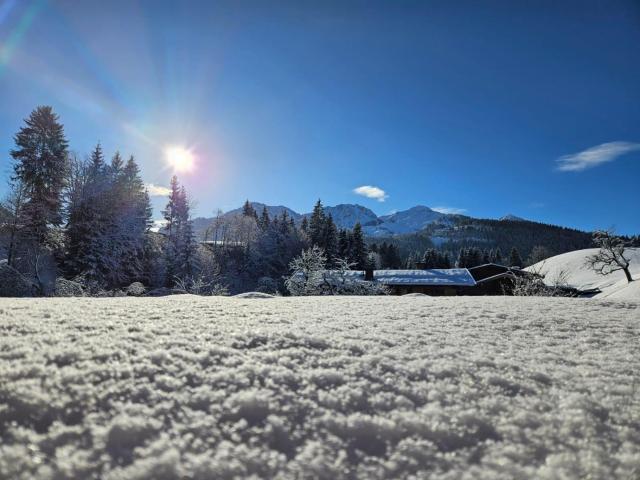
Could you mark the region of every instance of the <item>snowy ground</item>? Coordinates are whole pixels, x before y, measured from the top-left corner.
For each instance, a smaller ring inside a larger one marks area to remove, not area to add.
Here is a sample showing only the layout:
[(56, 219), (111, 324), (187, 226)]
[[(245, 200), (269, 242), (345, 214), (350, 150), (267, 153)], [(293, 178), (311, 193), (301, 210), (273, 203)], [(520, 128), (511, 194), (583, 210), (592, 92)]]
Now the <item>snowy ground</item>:
[(151, 299), (0, 299), (0, 479), (78, 478), (133, 479), (317, 478), (550, 479), (640, 479), (640, 305), (631, 302), (552, 298), (476, 297), (459, 298), (391, 297), (234, 299), (184, 296)]
[(625, 251), (625, 257), (630, 260), (630, 272), (635, 282), (628, 283), (622, 271), (617, 271), (609, 275), (604, 276), (596, 273), (585, 265), (587, 257), (598, 252), (597, 248), (573, 251), (552, 257), (527, 269), (535, 271), (545, 275), (545, 282), (552, 284), (559, 279), (566, 280), (568, 284), (580, 289), (598, 288), (603, 291), (596, 298), (607, 298), (623, 300), (631, 300), (640, 302), (640, 280), (640, 264), (640, 248), (630, 248)]

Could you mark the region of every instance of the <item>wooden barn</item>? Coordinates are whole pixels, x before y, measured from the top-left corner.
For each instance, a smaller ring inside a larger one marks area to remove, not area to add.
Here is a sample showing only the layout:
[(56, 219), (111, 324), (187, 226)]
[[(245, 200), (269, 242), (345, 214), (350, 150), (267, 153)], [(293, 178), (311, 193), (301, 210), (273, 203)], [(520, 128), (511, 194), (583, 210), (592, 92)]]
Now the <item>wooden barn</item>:
[(387, 286), (393, 295), (402, 295), (414, 293), (420, 293), (432, 296), (479, 295), (507, 295), (511, 294), (515, 278), (524, 276), (531, 277), (537, 277), (537, 275), (517, 268), (494, 264), (486, 264), (475, 267), (468, 268), (392, 270), (375, 270), (371, 269), (338, 273), (337, 271), (327, 270), (326, 275), (328, 282), (332, 278), (344, 275), (354, 280), (359, 281), (373, 282)]
[(477, 283), (466, 268), (455, 268), (453, 269), (398, 270), (365, 270), (364, 279), (368, 281), (374, 281), (388, 287), (393, 295), (402, 295), (412, 293), (421, 293), (433, 296), (469, 295)]
[(476, 286), (473, 291), (468, 293), (474, 295), (498, 295), (511, 294), (515, 277), (532, 276), (536, 275), (516, 267), (509, 267), (493, 263), (468, 268), (469, 272), (476, 282)]

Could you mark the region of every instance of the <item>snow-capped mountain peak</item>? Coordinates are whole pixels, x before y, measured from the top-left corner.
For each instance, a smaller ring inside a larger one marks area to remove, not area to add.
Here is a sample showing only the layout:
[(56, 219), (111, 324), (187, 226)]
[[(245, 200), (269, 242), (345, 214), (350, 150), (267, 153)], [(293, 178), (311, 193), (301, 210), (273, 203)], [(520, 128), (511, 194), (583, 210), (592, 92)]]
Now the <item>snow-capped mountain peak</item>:
[(332, 207), (325, 207), (324, 211), (326, 215), (331, 215), (334, 222), (339, 228), (343, 228), (352, 229), (358, 221), (361, 225), (376, 224), (378, 221), (378, 216), (371, 210), (363, 206), (355, 204), (340, 204)]
[(504, 221), (524, 221), (526, 220), (522, 218), (512, 214), (507, 214), (499, 219), (499, 220)]

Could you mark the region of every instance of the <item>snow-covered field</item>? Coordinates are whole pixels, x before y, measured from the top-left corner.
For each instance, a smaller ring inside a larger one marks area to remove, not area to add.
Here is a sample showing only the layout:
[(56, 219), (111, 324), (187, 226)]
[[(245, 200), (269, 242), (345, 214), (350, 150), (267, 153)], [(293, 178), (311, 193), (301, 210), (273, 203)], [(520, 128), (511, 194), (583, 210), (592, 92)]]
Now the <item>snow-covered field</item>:
[(0, 479), (164, 479), (289, 478), (578, 479), (640, 479), (640, 305), (630, 302), (586, 299), (490, 297), (347, 297), (250, 299), (182, 296), (150, 299), (0, 299)]
[(635, 282), (628, 283), (622, 271), (617, 271), (605, 276), (596, 273), (585, 265), (587, 257), (598, 252), (597, 248), (573, 251), (552, 257), (526, 269), (538, 272), (545, 275), (545, 281), (551, 285), (558, 280), (565, 280), (569, 285), (581, 289), (599, 288), (602, 292), (595, 297), (625, 300), (634, 300), (640, 303), (640, 280), (640, 264), (640, 248), (630, 248), (625, 251), (625, 257), (630, 260), (630, 272)]

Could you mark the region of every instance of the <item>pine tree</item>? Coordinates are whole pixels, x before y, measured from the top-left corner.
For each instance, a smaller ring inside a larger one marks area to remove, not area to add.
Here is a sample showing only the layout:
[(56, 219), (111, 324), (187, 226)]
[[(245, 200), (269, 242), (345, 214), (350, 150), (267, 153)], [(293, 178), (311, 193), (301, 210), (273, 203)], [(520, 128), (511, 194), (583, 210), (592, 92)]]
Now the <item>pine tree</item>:
[(338, 235), (337, 256), (341, 259), (348, 260), (350, 255), (350, 246), (347, 229), (340, 229)]
[(301, 230), (306, 234), (308, 233), (309, 227), (309, 223), (307, 217), (305, 217), (307, 216), (303, 217), (301, 224)]
[(440, 268), (446, 269), (450, 269), (452, 266), (450, 256), (448, 252), (445, 252), (442, 257), (442, 264)]
[(140, 176), (139, 168), (132, 155), (123, 168), (117, 165), (118, 156), (112, 162), (111, 168), (113, 173), (118, 173), (113, 204), (117, 207), (113, 219), (114, 237), (118, 239), (117, 243), (121, 248), (119, 252), (113, 252), (118, 255), (117, 268), (117, 275), (113, 275), (113, 280), (120, 284), (129, 284), (134, 281), (141, 281), (144, 270), (144, 260), (147, 235), (151, 226), (152, 211), (148, 193)]
[(179, 249), (179, 238), (181, 234), (178, 212), (178, 205), (180, 202), (180, 188), (177, 177), (173, 175), (170, 181), (170, 192), (167, 205), (162, 212), (165, 222), (165, 229), (167, 233), (166, 240), (165, 254), (166, 260), (166, 282), (167, 286), (173, 285), (175, 278), (178, 274), (177, 258)]
[(170, 237), (177, 226), (176, 205), (178, 200), (179, 192), (179, 185), (177, 176), (173, 175), (170, 181), (170, 192), (168, 202), (165, 208), (162, 212), (163, 217), (166, 223), (165, 227)]
[(87, 162), (76, 166), (76, 170), (69, 197), (68, 220), (66, 231), (67, 244), (66, 267), (67, 273), (71, 275), (83, 275), (89, 280), (100, 284), (104, 280), (104, 276), (112, 267), (108, 260), (107, 253), (108, 243), (113, 240), (108, 237), (111, 220), (112, 199), (110, 195), (110, 182), (101, 146), (98, 142)]
[(253, 206), (249, 201), (250, 200), (246, 200), (243, 206), (242, 213), (245, 216), (253, 218), (257, 220), (258, 220), (258, 216)]
[(361, 270), (365, 268), (368, 251), (364, 240), (364, 236), (362, 230), (361, 224), (359, 222), (354, 225), (352, 236), (352, 244), (351, 248), (353, 260), (355, 264), (355, 268)]
[(262, 210), (260, 218), (258, 222), (258, 225), (263, 232), (267, 230), (269, 227), (270, 223), (270, 219), (266, 206), (263, 206), (263, 210)]
[(184, 186), (180, 186), (177, 177), (173, 176), (170, 183), (171, 190), (168, 202), (163, 214), (167, 224), (165, 228), (167, 233), (165, 252), (166, 260), (166, 286), (171, 286), (178, 280), (185, 280), (194, 274), (195, 266), (195, 257), (197, 245), (195, 240), (190, 212), (190, 203)]
[(14, 162), (14, 180), (19, 181), (24, 188), (20, 222), (22, 224), (21, 235), (25, 240), (34, 242), (39, 245), (47, 245), (52, 228), (62, 225), (62, 196), (68, 170), (67, 145), (63, 127), (58, 117), (49, 106), (39, 106), (30, 115), (15, 137), (16, 148), (10, 151)]
[(323, 246), (323, 239), (326, 222), (326, 219), (321, 200), (318, 200), (314, 208), (309, 222), (308, 231), (311, 243), (313, 245)]
[(408, 255), (408, 256), (405, 263), (405, 268), (408, 269), (415, 269), (416, 265), (416, 262), (414, 253), (413, 252)]
[(480, 249), (476, 247), (472, 247), (468, 249), (467, 256), (468, 256), (467, 261), (467, 268), (478, 266), (482, 264), (482, 253)]
[(462, 248), (459, 252), (458, 258), (457, 259), (456, 264), (458, 268), (467, 268), (468, 266), (468, 256), (467, 249)]
[(523, 262), (521, 257), (516, 247), (514, 246), (511, 251), (510, 254), (509, 265), (513, 267), (521, 267), (523, 266)]
[(179, 221), (181, 234), (179, 238), (178, 262), (178, 275), (183, 278), (193, 275), (196, 245), (190, 211), (190, 203), (184, 186), (181, 185), (179, 199), (177, 206), (177, 214)]
[(495, 252), (493, 262), (497, 264), (502, 264), (503, 262), (503, 258), (502, 253), (499, 247), (495, 249)]
[(338, 234), (336, 226), (331, 215), (326, 216), (323, 232), (322, 245), (327, 259), (327, 265), (332, 266), (338, 255)]

